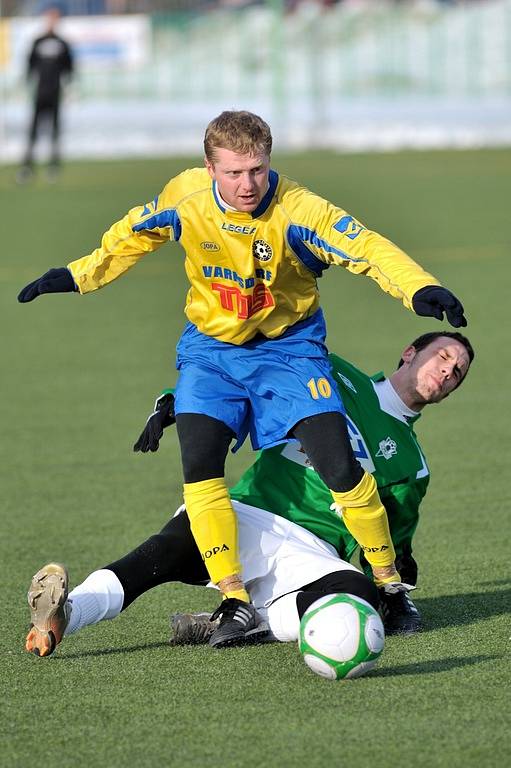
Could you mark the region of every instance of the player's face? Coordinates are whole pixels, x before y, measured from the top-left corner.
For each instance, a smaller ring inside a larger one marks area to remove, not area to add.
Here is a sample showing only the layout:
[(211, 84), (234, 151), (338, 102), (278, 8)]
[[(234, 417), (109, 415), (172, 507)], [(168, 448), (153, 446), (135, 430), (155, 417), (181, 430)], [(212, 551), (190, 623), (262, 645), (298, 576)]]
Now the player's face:
[(467, 373), (470, 362), (467, 351), (463, 344), (449, 337), (438, 337), (426, 347), (418, 352), (412, 347), (407, 348), (403, 354), (403, 358), (408, 365), (408, 372), (411, 384), (415, 390), (416, 404), (421, 405), (439, 402), (455, 389)]
[(59, 9), (55, 7), (49, 7), (45, 14), (46, 21), (47, 25), (47, 29), (51, 32), (54, 31), (61, 17), (61, 14)]
[(211, 178), (217, 182), (218, 190), (223, 200), (238, 211), (247, 212), (252, 212), (258, 207), (268, 188), (269, 182), (270, 158), (267, 154), (241, 155), (230, 150), (218, 147), (215, 151), (216, 156), (214, 164), (206, 158), (205, 163)]

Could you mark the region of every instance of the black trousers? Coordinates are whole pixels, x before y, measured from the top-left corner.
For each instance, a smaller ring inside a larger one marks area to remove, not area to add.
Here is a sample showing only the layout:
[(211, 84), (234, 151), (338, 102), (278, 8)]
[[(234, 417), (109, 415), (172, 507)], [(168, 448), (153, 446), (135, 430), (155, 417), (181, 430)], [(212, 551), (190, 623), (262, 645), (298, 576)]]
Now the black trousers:
[[(206, 585), (209, 581), (208, 573), (192, 535), (186, 512), (182, 512), (170, 520), (159, 533), (152, 536), (124, 557), (103, 567), (114, 572), (121, 583), (124, 591), (123, 611), (142, 594), (163, 583), (178, 582), (193, 585)], [(375, 586), (364, 574), (351, 571), (336, 571), (312, 583), (305, 585), (297, 594), (297, 606), (301, 617), (307, 608), (317, 599), (326, 594), (349, 592), (364, 599), (377, 609), (378, 603), (378, 594)]]
[(40, 132), (41, 128), (45, 122), (50, 127), (51, 147), (50, 164), (54, 165), (58, 165), (60, 158), (59, 148), (60, 128), (60, 97), (55, 98), (36, 99), (29, 131), (28, 144), (26, 155), (24, 161), (24, 165), (32, 165), (35, 144)]

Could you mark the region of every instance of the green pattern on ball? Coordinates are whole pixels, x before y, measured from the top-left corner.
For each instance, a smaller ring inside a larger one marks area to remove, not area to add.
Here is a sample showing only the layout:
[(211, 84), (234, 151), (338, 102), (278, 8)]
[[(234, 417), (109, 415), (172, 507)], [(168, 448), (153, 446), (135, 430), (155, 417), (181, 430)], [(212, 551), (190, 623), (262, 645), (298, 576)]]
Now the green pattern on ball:
[[(368, 647), (365, 636), (365, 629), (368, 619), (377, 615), (373, 608), (364, 602), (348, 594), (338, 594), (333, 596), (327, 601), (316, 607), (318, 600), (307, 610), (301, 620), (300, 625), (299, 650), (304, 655), (309, 654), (322, 660), (334, 670), (336, 679), (342, 679), (354, 671), (359, 665), (369, 662), (375, 662), (381, 654), (383, 649), (383, 643), (381, 650), (372, 652)], [(305, 636), (307, 627), (312, 618), (319, 613), (338, 603), (351, 605), (358, 614), (360, 630), (357, 649), (354, 655), (349, 659), (342, 661), (335, 660), (321, 653), (310, 645)]]

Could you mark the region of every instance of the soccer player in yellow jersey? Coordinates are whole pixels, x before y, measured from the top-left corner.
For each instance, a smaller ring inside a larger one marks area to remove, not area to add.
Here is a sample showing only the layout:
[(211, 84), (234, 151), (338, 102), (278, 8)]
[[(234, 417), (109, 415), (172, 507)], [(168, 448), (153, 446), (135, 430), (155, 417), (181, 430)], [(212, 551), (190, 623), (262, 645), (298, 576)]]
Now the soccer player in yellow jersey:
[(221, 618), (209, 644), (216, 648), (257, 640), (268, 630), (249, 601), (243, 581), (239, 559), (236, 520), (224, 478), (225, 457), (234, 438), (238, 447), (249, 433), (254, 448), (266, 448), (293, 437), (299, 440), (316, 471), (332, 492), (333, 506), (365, 553), (378, 584), (399, 581), (387, 518), (372, 475), (362, 470), (351, 449), (341, 397), (332, 377), (325, 347), (326, 332), (316, 281), (332, 263), (357, 274), (366, 274), (418, 315), (446, 318), (455, 328), (467, 325), (460, 301), (397, 247), (337, 207), (269, 168), (272, 140), (269, 125), (251, 112), (225, 111), (208, 125), (204, 141), (205, 167), (187, 170), (175, 177), (152, 202), (134, 208), (104, 234), (100, 248), (60, 269), (52, 269), (20, 291), (19, 301), (27, 303), (43, 293), (77, 291), (84, 294), (105, 286), (135, 264), (140, 258), (170, 240), (180, 241), (185, 251), (185, 269), (190, 282), (185, 311), (188, 321), (177, 347), (176, 419), (184, 474), (184, 498), (192, 531), (212, 581), (220, 587), (225, 599), (215, 613)]

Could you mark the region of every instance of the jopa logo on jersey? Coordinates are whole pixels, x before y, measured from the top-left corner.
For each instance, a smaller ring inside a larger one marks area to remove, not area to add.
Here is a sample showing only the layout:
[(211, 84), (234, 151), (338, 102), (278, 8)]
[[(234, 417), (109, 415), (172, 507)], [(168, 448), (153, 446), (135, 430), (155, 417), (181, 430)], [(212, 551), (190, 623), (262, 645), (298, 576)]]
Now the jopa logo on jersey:
[(254, 257), (260, 261), (265, 262), (269, 261), (272, 257), (273, 254), (271, 246), (263, 240), (255, 240), (253, 244), (253, 253)]
[(220, 250), (220, 246), (216, 243), (212, 241), (203, 241), (201, 244), (201, 248), (205, 250), (206, 251), (218, 251)]

